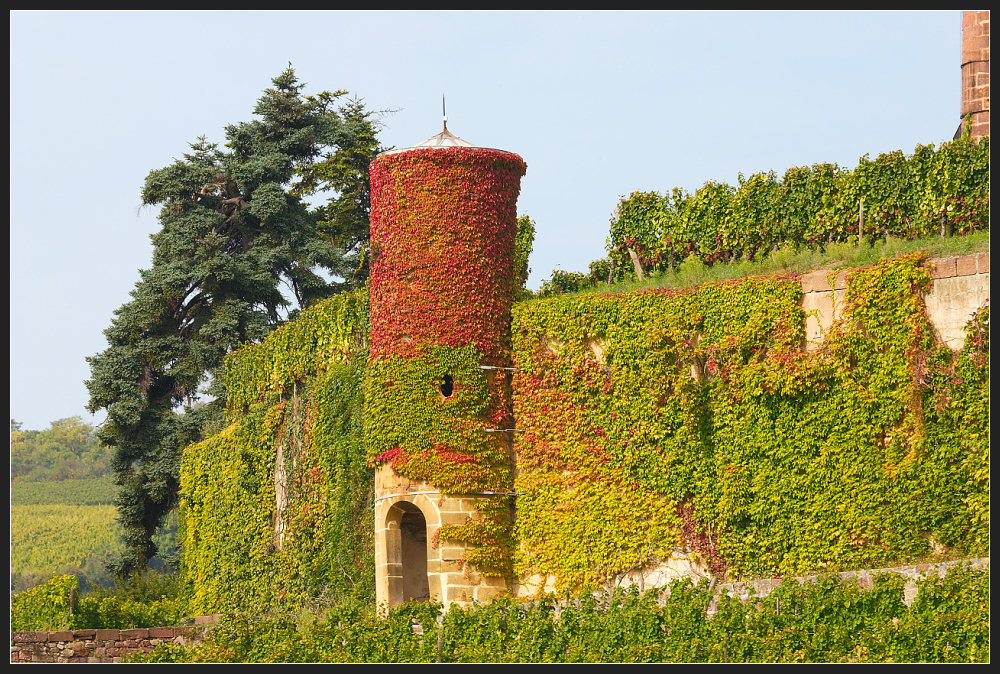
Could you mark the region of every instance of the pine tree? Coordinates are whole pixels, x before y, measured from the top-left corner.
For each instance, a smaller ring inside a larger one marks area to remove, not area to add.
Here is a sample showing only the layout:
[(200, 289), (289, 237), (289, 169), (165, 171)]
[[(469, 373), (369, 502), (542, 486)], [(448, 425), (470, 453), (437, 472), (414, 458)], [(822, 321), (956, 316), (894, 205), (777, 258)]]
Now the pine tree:
[[(113, 450), (112, 465), (120, 491), (117, 504), (126, 550), (115, 571), (124, 576), (144, 567), (157, 552), (151, 536), (178, 500), (180, 451), (222, 422), (225, 394), (218, 375), (226, 354), (247, 341), (259, 341), (285, 319), (316, 300), (365, 279), (357, 271), (367, 235), (367, 163), (378, 151), (372, 116), (358, 100), (336, 106), (344, 91), (305, 97), (291, 67), (277, 77), (256, 104), (254, 121), (227, 126), (225, 150), (201, 137), (181, 159), (148, 175), (142, 192), (143, 205), (160, 205), (160, 230), (151, 236), (154, 248), (152, 266), (141, 272), (130, 301), (118, 309), (106, 333), (108, 349), (88, 359), (91, 369), (89, 410), (108, 414), (97, 436)], [(301, 197), (330, 188), (336, 192), (330, 204), (313, 213)], [(343, 215), (336, 205), (354, 200), (360, 207)]]

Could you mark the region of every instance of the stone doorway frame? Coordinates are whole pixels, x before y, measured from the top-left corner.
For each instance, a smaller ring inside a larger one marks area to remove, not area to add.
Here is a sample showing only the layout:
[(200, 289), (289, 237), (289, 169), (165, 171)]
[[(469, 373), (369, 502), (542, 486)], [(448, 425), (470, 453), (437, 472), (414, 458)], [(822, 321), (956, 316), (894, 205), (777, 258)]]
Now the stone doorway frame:
[[(380, 607), (392, 608), (408, 601), (407, 592), (417, 580), (413, 574), (412, 561), (406, 559), (414, 550), (405, 548), (401, 523), (407, 514), (418, 514), (424, 519), (426, 536), (423, 560), (417, 559), (418, 568), (425, 559), (426, 568), (417, 570), (417, 575), (424, 573), (429, 601), (442, 601), (440, 572), (441, 568), (441, 550), (433, 545), (441, 526), (440, 514), (436, 505), (423, 494), (404, 494), (391, 498), (377, 501), (375, 505), (375, 552), (376, 574), (376, 600)], [(411, 568), (405, 568), (409, 561)]]

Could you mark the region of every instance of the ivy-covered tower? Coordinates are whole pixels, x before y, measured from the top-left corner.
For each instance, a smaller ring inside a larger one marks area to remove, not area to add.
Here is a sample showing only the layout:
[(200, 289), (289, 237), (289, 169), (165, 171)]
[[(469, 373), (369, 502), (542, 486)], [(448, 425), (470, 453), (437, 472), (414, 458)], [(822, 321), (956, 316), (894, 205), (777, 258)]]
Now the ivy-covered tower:
[(510, 316), (516, 286), (513, 260), (516, 234), (516, 202), (526, 165), (518, 154), (474, 146), (450, 133), (445, 126), (442, 132), (414, 147), (383, 153), (371, 165), (371, 302), (370, 351), (366, 385), (366, 440), (369, 460), (376, 468), (375, 511), (376, 599), (389, 608), (411, 599), (433, 599), (446, 604), (483, 601), (506, 589), (512, 577), (510, 549), (513, 503), (510, 379)]

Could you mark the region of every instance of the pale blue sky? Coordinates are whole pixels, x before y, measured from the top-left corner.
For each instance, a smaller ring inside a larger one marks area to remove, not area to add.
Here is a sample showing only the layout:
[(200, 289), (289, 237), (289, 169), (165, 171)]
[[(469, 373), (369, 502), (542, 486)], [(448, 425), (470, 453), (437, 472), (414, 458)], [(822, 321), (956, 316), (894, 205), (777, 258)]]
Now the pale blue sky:
[(383, 144), (403, 147), (417, 143), (441, 130), (441, 94), (447, 97), (449, 130), (474, 144), (515, 151), (528, 162), (518, 208), (538, 223), (530, 286), (534, 288), (555, 269), (581, 270), (604, 253), (609, 217), (620, 197), (636, 190), (696, 189), (707, 180), (735, 182), (738, 175), (831, 161), (852, 168), (860, 156), (950, 140), (959, 122), (961, 12), (32, 12), (10, 13), (11, 223), (11, 415), (30, 428), (44, 429), (51, 420), (85, 414), (87, 357), (105, 349), (103, 331), (152, 257), (148, 235), (157, 229), (156, 210), (140, 207), (140, 188), (148, 171), (170, 164), (199, 134), (221, 143), (225, 124), (248, 120), (260, 92), (291, 62), (308, 93), (346, 88), (375, 109), (398, 109), (384, 119)]

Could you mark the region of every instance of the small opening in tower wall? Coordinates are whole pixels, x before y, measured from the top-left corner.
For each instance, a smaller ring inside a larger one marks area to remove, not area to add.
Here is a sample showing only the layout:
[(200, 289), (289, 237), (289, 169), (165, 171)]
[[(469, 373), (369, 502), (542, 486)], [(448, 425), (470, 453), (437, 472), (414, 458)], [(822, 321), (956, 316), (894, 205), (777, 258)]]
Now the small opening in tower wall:
[(442, 382), (440, 386), (440, 390), (442, 394), (445, 398), (451, 397), (454, 391), (454, 382), (452, 376), (449, 374), (445, 374), (442, 379)]

